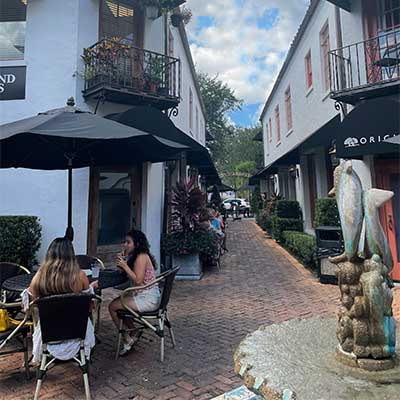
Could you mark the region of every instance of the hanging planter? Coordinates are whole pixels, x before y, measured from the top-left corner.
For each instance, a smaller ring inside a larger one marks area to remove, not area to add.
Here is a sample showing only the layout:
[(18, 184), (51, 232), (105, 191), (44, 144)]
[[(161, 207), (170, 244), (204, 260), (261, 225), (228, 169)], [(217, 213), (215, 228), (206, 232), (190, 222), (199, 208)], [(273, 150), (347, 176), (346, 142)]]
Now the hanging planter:
[(183, 20), (181, 15), (179, 14), (172, 14), (170, 18), (171, 18), (171, 22), (172, 26), (177, 27), (179, 27)]

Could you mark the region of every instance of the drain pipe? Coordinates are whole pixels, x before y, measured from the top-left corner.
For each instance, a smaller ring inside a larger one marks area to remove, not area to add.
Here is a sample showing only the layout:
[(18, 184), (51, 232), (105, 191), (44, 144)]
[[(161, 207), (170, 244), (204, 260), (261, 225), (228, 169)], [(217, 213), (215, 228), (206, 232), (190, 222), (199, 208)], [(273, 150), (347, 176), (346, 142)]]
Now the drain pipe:
[[(341, 7), (335, 6), (335, 17), (336, 33), (336, 37), (337, 45), (339, 56), (342, 61), (343, 58), (343, 39), (341, 19), (340, 8)], [(343, 62), (339, 62), (339, 80), (341, 88), (343, 88), (345, 80), (345, 73), (344, 66)], [(341, 109), (342, 107), (343, 116), (347, 116), (347, 104), (343, 103)]]

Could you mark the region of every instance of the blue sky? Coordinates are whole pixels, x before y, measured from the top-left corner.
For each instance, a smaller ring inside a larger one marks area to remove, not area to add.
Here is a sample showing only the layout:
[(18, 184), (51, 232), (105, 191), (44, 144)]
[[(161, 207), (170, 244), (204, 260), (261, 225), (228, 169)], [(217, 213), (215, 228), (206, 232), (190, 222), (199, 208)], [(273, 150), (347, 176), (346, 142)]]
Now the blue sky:
[(289, 47), (308, 5), (309, 0), (215, 0), (208, 2), (201, 0), (188, 0), (185, 6), (193, 12), (193, 17), (187, 28), (193, 56), (197, 70), (217, 76), (235, 90), (235, 94), (245, 102), (241, 111), (233, 112), (228, 116), (234, 124), (242, 126), (251, 126), (257, 122), (263, 105), (266, 100)]

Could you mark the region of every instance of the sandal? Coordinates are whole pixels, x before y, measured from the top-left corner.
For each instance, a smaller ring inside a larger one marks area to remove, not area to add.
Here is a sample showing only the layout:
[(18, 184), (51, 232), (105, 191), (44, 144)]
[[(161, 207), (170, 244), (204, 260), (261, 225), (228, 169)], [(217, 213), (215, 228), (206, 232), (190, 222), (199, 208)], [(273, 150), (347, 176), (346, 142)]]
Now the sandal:
[(136, 343), (137, 343), (141, 336), (143, 332), (141, 330), (137, 332), (133, 338), (131, 336), (131, 341), (130, 339), (129, 343), (124, 343), (119, 353), (120, 356), (123, 356), (130, 352)]

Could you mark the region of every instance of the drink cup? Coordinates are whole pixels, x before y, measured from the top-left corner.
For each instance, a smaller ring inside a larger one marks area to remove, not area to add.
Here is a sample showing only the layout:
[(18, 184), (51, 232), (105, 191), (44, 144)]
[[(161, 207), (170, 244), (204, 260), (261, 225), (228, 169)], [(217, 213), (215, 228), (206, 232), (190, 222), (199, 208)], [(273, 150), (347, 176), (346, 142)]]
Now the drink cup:
[(100, 269), (99, 265), (96, 264), (92, 266), (92, 278), (98, 279), (97, 278), (99, 277)]

